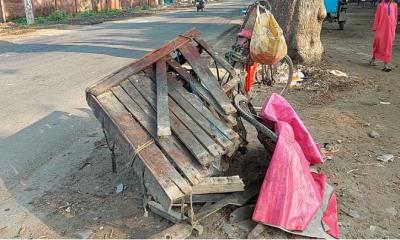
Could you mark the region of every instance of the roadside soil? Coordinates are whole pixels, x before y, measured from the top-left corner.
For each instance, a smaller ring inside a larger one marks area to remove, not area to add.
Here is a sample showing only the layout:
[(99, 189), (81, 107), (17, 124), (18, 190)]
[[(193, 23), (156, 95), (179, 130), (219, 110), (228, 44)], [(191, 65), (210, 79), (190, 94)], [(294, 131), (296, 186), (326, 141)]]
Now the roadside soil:
[[(321, 63), (305, 66), (298, 66), (306, 75), (305, 81), (298, 89), (293, 89), (287, 97), (317, 142), (334, 144), (339, 148), (334, 157), (316, 168), (328, 175), (328, 182), (334, 187), (338, 197), (338, 208), (341, 234), (341, 238), (400, 238), (400, 159), (400, 125), (398, 121), (400, 117), (400, 57), (399, 37), (395, 42), (393, 56), (393, 72), (385, 73), (379, 69), (383, 66), (369, 67), (368, 63), (373, 37), (371, 29), (374, 13), (372, 9), (358, 7), (351, 5), (349, 19), (344, 31), (339, 31), (337, 24), (325, 23), (322, 38), (326, 51)], [(18, 232), (10, 226), (0, 226), (0, 236), (10, 236), (26, 238), (76, 237), (78, 233), (87, 230), (91, 232), (90, 238), (146, 238), (172, 224), (150, 212), (146, 215), (142, 206), (141, 187), (131, 169), (115, 174), (111, 172), (111, 157), (104, 139), (94, 143), (93, 152), (89, 157), (82, 159), (81, 164), (73, 167), (61, 181), (25, 206), (30, 212), (37, 215), (41, 222), (47, 225), (49, 229), (38, 229), (33, 225), (21, 225)], [(254, 223), (248, 221), (239, 225), (228, 225), (229, 214), (234, 208), (228, 206), (203, 222), (204, 232), (201, 238), (245, 238)], [(236, 156), (233, 172), (247, 168), (245, 175), (264, 176), (268, 159), (263, 146), (257, 141), (255, 130), (248, 126), (249, 138), (248, 154)], [(235, 40), (233, 32), (213, 45), (220, 53), (226, 52)], [(259, 238), (294, 238), (298, 237), (269, 227)], [(395, 155), (394, 161), (386, 163), (377, 161), (376, 157), (386, 153)], [(339, 78), (327, 72), (336, 69), (348, 73), (349, 78)], [(254, 100), (255, 104), (261, 104), (268, 96), (259, 93)], [(367, 135), (370, 130), (378, 131), (380, 137), (372, 138)], [(116, 186), (122, 183), (124, 187), (123, 193), (116, 193)], [(6, 218), (13, 209), (0, 209)], [(23, 191), (34, 191), (31, 186)]]

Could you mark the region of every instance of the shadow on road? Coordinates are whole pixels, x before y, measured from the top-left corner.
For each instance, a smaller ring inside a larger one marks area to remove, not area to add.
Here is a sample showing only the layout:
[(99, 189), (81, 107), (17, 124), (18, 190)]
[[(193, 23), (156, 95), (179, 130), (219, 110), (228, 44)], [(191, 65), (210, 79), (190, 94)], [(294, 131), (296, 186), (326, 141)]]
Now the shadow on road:
[[(176, 15), (164, 21), (151, 21), (150, 17), (148, 23), (144, 17), (138, 21), (130, 21), (107, 23), (103, 25), (89, 27), (76, 30), (76, 37), (72, 36), (68, 38), (59, 37), (60, 39), (55, 38), (55, 43), (45, 43), (43, 41), (32, 43), (15, 43), (0, 40), (0, 54), (23, 54), (46, 53), (56, 52), (77, 53), (98, 54), (124, 58), (136, 58), (160, 46), (164, 43), (174, 38), (179, 34), (194, 27), (198, 29), (202, 32), (213, 32), (209, 38), (217, 38), (217, 36), (235, 24), (228, 24), (222, 19), (215, 19), (222, 13), (213, 9), (213, 13), (209, 13), (205, 16), (199, 13)], [(92, 33), (96, 35), (89, 38)]]

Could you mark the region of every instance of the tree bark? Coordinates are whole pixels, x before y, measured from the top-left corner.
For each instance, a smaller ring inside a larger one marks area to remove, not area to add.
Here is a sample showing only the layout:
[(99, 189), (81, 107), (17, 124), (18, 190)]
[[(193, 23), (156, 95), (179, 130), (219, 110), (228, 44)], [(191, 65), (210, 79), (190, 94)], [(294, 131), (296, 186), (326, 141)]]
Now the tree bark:
[(295, 60), (306, 63), (320, 60), (324, 50), (320, 37), (323, 21), (326, 16), (326, 12), (323, 0), (270, 0), (272, 8), (271, 11), (280, 25), (285, 35), (288, 47), (289, 55)]
[(29, 25), (34, 23), (34, 17), (32, 4), (31, 0), (24, 0), (25, 13), (27, 22), (28, 26)]

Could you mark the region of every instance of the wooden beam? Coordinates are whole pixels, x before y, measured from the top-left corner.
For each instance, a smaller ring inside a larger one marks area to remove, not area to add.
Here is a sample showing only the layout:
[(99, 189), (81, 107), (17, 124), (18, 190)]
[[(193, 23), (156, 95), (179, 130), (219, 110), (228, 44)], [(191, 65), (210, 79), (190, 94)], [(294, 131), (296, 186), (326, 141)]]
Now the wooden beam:
[(172, 210), (165, 210), (159, 203), (152, 201), (151, 200), (148, 204), (148, 206), (152, 212), (176, 224), (181, 222), (187, 220), (187, 217), (185, 216), (182, 217), (181, 213), (176, 212)]
[(243, 183), (242, 179), (238, 176), (231, 176), (229, 177), (216, 177), (204, 178), (199, 184), (195, 185), (192, 187), (193, 191), (192, 194), (203, 194), (218, 193), (222, 193), (239, 192), (244, 191), (245, 184)]
[[(173, 202), (175, 202), (191, 192), (191, 186), (181, 176), (171, 164), (161, 151), (155, 144), (151, 144), (140, 152), (137, 156), (134, 167), (136, 172), (143, 174), (142, 178), (149, 194), (166, 209), (170, 209)], [(96, 98), (90, 95), (88, 98), (88, 102), (94, 112), (96, 117), (101, 121), (106, 128), (116, 128), (115, 131), (119, 132), (130, 146), (129, 160), (135, 154), (134, 151), (141, 145), (151, 140), (151, 138), (133, 118), (131, 115), (119, 101), (111, 92), (107, 92)]]
[(179, 106), (175, 101), (171, 100), (171, 104), (170, 108), (173, 113), (186, 127), (198, 140), (211, 154), (214, 158), (216, 161), (216, 159), (220, 159), (221, 157), (225, 152), (223, 148), (212, 138), (192, 119), (190, 115), (189, 115), (182, 109)]
[(215, 114), (210, 111), (205, 105), (204, 107), (204, 103), (197, 98), (192, 96), (189, 92), (185, 92), (181, 91), (179, 93), (197, 110), (212, 124), (218, 128), (221, 132), (231, 140), (234, 141), (235, 139), (239, 139), (239, 135), (229, 127), (224, 122), (216, 121), (214, 120), (216, 119)]
[[(217, 194), (219, 193), (214, 193), (212, 194), (206, 194), (192, 195), (192, 203), (212, 203), (217, 202), (227, 197), (230, 193), (223, 193)], [(190, 198), (191, 197), (187, 196), (185, 198), (185, 203), (190, 203)]]
[(157, 142), (167, 155), (177, 166), (189, 181), (192, 184), (198, 184), (204, 175), (201, 165), (192, 156), (190, 152), (183, 147), (177, 138), (173, 135), (169, 138), (157, 139), (155, 112), (152, 108), (145, 100), (133, 85), (129, 81), (125, 81), (121, 84), (122, 88), (118, 86), (113, 88), (113, 92), (117, 97), (131, 113), (135, 118)]
[[(217, 119), (215, 115), (209, 111), (209, 109), (194, 95), (184, 89), (182, 85), (175, 81), (169, 81), (171, 88), (170, 94), (174, 99), (180, 105), (182, 109), (189, 112), (192, 117), (196, 121), (202, 126), (209, 131), (212, 131), (216, 138), (222, 146), (227, 147), (228, 150), (236, 151), (235, 147), (230, 145), (230, 143), (234, 143), (235, 145), (240, 143), (240, 136), (234, 131), (230, 128), (225, 125), (220, 119)], [(224, 142), (229, 139), (229, 143)]]
[[(169, 109), (193, 134), (199, 141), (216, 159), (220, 160), (222, 154), (226, 154), (223, 148), (215, 142), (214, 137), (210, 137), (205, 130), (204, 130), (194, 121), (193, 116), (191, 116), (181, 108), (170, 95)], [(171, 74), (168, 74), (168, 82), (172, 82), (177, 80), (172, 78)], [(150, 85), (149, 87), (155, 89), (154, 82), (145, 82)]]
[[(171, 113), (170, 116), (171, 130), (180, 140), (193, 155), (194, 155), (201, 165), (208, 168), (212, 165), (214, 159), (207, 149), (203, 147), (203, 146), (192, 133), (189, 129), (187, 129), (183, 123), (178, 119), (174, 113)], [(130, 78), (131, 82), (137, 89), (150, 105), (156, 110), (156, 106), (155, 89), (151, 85), (152, 81), (150, 78), (143, 76), (134, 76)]]
[(157, 99), (157, 133), (158, 137), (170, 136), (171, 134), (169, 115), (168, 98), (167, 73), (166, 62), (164, 58), (159, 60), (156, 64), (156, 77)]
[(255, 184), (251, 184), (247, 186), (245, 191), (243, 192), (238, 192), (231, 194), (230, 194), (225, 198), (213, 204), (206, 208), (202, 211), (196, 214), (196, 222), (202, 221), (203, 220), (214, 213), (218, 211), (224, 207), (230, 205), (238, 206), (242, 206), (245, 204), (259, 193), (260, 185), (262, 184), (259, 183)]
[[(180, 92), (191, 94), (181, 86), (179, 89), (179, 83), (175, 80), (171, 79), (171, 81), (168, 81), (169, 89), (170, 89), (169, 94), (180, 107), (182, 109), (189, 115), (190, 115), (194, 122), (198, 124), (208, 135), (214, 139), (228, 152), (233, 151), (233, 142), (219, 130), (216, 122), (221, 121), (214, 117), (213, 121), (209, 121), (182, 96)], [(195, 98), (198, 97), (192, 94), (192, 97)], [(204, 109), (205, 112), (209, 109)]]
[(216, 112), (227, 122), (234, 126), (236, 126), (237, 122), (234, 116), (226, 113), (208, 91), (205, 87), (200, 84), (189, 72), (174, 60), (167, 60), (168, 65), (170, 65), (172, 69), (180, 75), (191, 87), (193, 92), (194, 92), (205, 102), (215, 109)]
[(186, 60), (191, 66), (194, 71), (199, 78), (201, 82), (206, 88), (210, 93), (215, 100), (219, 104), (226, 114), (236, 113), (236, 108), (232, 105), (231, 101), (225, 94), (219, 85), (218, 81), (212, 73), (205, 62), (204, 62), (199, 53), (197, 48), (190, 44), (186, 44), (179, 48), (179, 50), (183, 55)]
[(142, 57), (136, 60), (131, 64), (124, 67), (115, 72), (99, 81), (87, 88), (86, 92), (91, 94), (97, 96), (111, 88), (117, 85), (121, 82), (125, 80), (130, 76), (150, 66), (162, 58), (165, 57), (175, 50), (181, 46), (190, 42), (190, 37), (194, 37), (200, 34), (198, 30), (192, 28), (175, 39), (165, 44), (158, 49), (154, 51), (149, 53)]

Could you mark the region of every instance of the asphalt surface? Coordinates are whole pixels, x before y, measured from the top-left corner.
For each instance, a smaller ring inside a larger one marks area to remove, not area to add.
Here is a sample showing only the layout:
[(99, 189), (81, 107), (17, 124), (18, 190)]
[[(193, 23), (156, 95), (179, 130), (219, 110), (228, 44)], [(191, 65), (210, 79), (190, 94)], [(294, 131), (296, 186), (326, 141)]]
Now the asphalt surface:
[[(192, 27), (199, 29), (206, 40), (215, 40), (225, 31), (232, 27), (234, 21), (240, 19), (240, 9), (249, 3), (243, 0), (230, 1), (208, 5), (205, 12), (196, 13), (195, 9), (174, 11), (158, 15), (73, 28), (68, 30), (54, 30), (40, 31), (28, 37), (20, 37), (12, 40), (0, 39), (0, 182), (1, 192), (7, 192), (20, 185), (40, 167), (78, 143), (87, 136), (102, 136), (99, 124), (87, 106), (84, 93), (87, 86), (161, 45)], [(83, 153), (92, 151), (89, 145), (86, 150), (80, 149)]]

